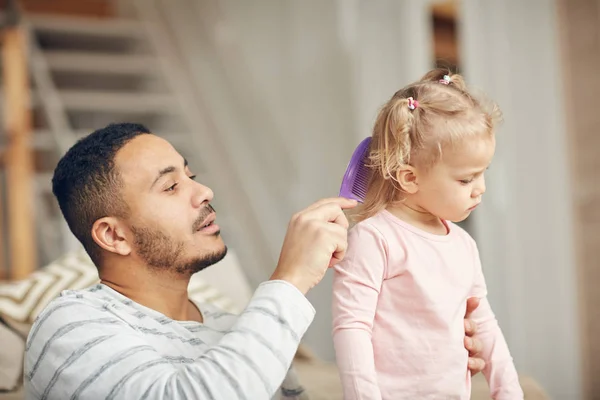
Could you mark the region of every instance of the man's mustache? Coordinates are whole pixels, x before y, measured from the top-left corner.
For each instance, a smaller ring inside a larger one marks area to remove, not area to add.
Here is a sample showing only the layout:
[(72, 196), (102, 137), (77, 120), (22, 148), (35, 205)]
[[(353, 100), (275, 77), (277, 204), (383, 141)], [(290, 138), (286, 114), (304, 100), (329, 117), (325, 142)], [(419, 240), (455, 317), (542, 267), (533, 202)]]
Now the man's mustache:
[(193, 225), (193, 232), (195, 232), (202, 228), (202, 226), (205, 220), (210, 214), (215, 212), (215, 210), (210, 203), (203, 208), (204, 209), (200, 212), (199, 216)]

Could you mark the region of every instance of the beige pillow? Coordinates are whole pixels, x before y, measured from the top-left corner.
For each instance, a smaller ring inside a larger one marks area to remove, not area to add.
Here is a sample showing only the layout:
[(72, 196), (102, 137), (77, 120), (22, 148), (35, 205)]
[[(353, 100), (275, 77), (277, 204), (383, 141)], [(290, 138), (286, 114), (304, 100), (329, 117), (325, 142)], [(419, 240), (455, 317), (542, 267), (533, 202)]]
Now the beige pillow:
[(68, 254), (31, 274), (27, 279), (11, 282), (0, 282), (0, 317), (6, 317), (21, 323), (31, 324), (48, 303), (66, 289), (81, 289), (97, 283), (99, 279), (96, 269), (84, 250), (80, 250)]

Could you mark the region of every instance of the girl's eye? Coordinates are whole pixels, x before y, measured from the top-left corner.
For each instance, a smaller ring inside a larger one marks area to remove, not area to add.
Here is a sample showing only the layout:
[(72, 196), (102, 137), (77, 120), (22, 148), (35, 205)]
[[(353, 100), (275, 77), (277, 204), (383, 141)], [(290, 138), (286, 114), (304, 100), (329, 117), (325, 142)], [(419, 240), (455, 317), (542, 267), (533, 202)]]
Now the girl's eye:
[(472, 179), (469, 179), (465, 180), (460, 180), (460, 183), (465, 184), (465, 185), (470, 183), (474, 180)]
[(197, 175), (196, 177), (196, 175), (192, 175), (188, 177), (192, 180), (196, 180)]
[(173, 185), (166, 189), (165, 190), (166, 192), (170, 192), (174, 191), (176, 187), (179, 184), (177, 183), (173, 184)]

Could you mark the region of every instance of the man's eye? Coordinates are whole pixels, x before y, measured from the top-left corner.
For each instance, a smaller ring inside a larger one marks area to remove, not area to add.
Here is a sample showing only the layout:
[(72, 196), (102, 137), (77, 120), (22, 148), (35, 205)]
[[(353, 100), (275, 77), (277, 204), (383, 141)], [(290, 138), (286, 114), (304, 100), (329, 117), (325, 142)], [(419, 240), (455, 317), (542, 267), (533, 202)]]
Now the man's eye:
[(464, 180), (460, 180), (460, 183), (465, 184), (465, 185), (470, 183), (474, 180), (472, 179), (468, 179)]
[(192, 180), (196, 180), (197, 175), (192, 175), (188, 177), (191, 179)]

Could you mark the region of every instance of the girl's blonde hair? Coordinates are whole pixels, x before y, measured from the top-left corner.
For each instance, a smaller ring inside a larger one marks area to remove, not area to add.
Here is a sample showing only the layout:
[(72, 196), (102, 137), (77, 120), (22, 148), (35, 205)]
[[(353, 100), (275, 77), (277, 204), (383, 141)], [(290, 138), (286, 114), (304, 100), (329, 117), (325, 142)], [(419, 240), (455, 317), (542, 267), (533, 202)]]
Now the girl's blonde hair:
[(396, 92), (380, 111), (374, 126), (369, 155), (369, 166), (372, 172), (365, 200), (352, 217), (357, 222), (373, 216), (395, 202), (401, 199), (402, 190), (397, 182), (396, 173), (402, 166), (410, 165), (428, 169), (442, 158), (442, 150), (447, 146), (459, 144), (463, 139), (475, 137), (492, 137), (495, 126), (502, 120), (501, 112), (496, 104), (482, 98), (476, 98), (468, 91), (462, 76), (443, 69), (433, 69), (418, 81)]

